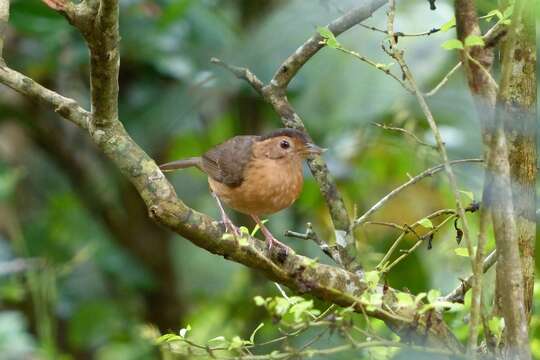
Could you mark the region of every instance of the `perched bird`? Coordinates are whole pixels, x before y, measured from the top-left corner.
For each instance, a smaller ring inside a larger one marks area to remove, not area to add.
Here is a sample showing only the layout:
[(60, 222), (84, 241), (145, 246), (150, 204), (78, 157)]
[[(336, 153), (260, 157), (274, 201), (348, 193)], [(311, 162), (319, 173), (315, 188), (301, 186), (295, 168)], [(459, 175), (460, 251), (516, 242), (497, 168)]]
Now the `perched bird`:
[(224, 224), (227, 230), (236, 236), (240, 234), (238, 229), (230, 220), (224, 210), (221, 201), (237, 211), (251, 216), (259, 226), (265, 237), (270, 250), (275, 243), (280, 244), (260, 220), (261, 216), (275, 213), (290, 206), (300, 195), (303, 183), (302, 161), (311, 155), (319, 154), (324, 150), (311, 142), (303, 131), (292, 129), (279, 129), (262, 136), (251, 135), (234, 137), (212, 148), (201, 156), (175, 161), (160, 165), (160, 169), (168, 171), (195, 166), (207, 174), (210, 188), (218, 204)]

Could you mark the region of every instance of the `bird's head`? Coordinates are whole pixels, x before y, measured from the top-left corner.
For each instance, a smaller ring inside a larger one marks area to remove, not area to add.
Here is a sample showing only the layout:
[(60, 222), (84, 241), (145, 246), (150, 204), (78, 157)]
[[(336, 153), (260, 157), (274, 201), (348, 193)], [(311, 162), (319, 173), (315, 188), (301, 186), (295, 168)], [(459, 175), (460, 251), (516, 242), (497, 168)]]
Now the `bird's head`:
[(260, 137), (254, 145), (257, 149), (257, 153), (261, 154), (265, 157), (271, 159), (304, 159), (312, 155), (318, 155), (326, 150), (311, 142), (305, 133), (299, 130), (293, 129), (279, 129)]

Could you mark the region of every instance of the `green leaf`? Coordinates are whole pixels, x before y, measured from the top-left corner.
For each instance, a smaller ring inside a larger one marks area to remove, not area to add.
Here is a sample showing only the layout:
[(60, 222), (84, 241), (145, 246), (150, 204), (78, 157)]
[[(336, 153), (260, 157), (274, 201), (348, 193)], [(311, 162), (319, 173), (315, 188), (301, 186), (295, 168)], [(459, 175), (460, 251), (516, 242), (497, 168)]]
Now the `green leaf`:
[(469, 257), (469, 253), (467, 248), (455, 248), (454, 251), (456, 255), (464, 257)]
[(454, 16), (452, 19), (451, 19), (440, 27), (440, 31), (442, 32), (446, 32), (456, 26), (456, 20)]
[(312, 309), (313, 309), (313, 300), (308, 300), (310, 301), (304, 301), (294, 305), (291, 307), (290, 311), (294, 316), (294, 321), (296, 322), (300, 322), (302, 321), (304, 317), (303, 315), (307, 313)]
[(474, 193), (469, 191), (459, 190), (459, 192), (466, 196), (468, 198), (472, 201), (474, 201)]
[(286, 299), (278, 297), (275, 300), (275, 305), (274, 310), (276, 314), (276, 315), (281, 316), (285, 314), (289, 308), (290, 304), (289, 303)]
[(379, 281), (380, 277), (380, 275), (378, 271), (370, 271), (365, 273), (365, 278), (369, 288), (372, 289), (374, 289), (377, 285)]
[(398, 305), (402, 307), (409, 307), (413, 305), (414, 303), (413, 297), (410, 294), (401, 292), (396, 294), (397, 300)]
[(420, 292), (422, 293), (417, 294), (415, 298), (415, 304), (418, 305), (423, 299), (427, 297), (427, 294), (424, 292)]
[(253, 344), (254, 344), (254, 338), (258, 330), (264, 326), (264, 323), (260, 323), (257, 327), (252, 333), (250, 337), (250, 343)]
[(442, 47), (443, 48), (447, 50), (460, 49), (464, 49), (463, 43), (460, 40), (456, 39), (450, 39), (446, 41), (441, 45)]
[(257, 306), (261, 306), (266, 305), (267, 301), (262, 297), (260, 296), (256, 296), (253, 298), (256, 305)]
[(323, 27), (319, 26), (318, 28), (317, 26), (317, 31), (322, 37), (326, 39), (335, 37), (331, 30), (327, 27), (325, 26)]
[(222, 240), (232, 240), (234, 239), (234, 235), (229, 233), (224, 233), (222, 236)]
[(435, 301), (433, 304), (434, 308), (439, 311), (454, 312), (462, 310), (465, 306), (462, 304), (449, 302), (447, 301)]
[(370, 305), (377, 307), (380, 307), (382, 304), (382, 298), (383, 294), (379, 292), (377, 293), (372, 293), (369, 299)]
[(470, 35), (466, 37), (465, 42), (465, 47), (479, 46), (483, 47), (485, 45), (484, 41), (482, 37), (477, 35)]
[(418, 224), (426, 228), (434, 229), (433, 228), (433, 224), (430, 219), (426, 218), (424, 218), (420, 220), (419, 219)]
[(495, 16), (500, 20), (503, 19), (503, 15), (500, 10), (496, 9), (495, 9), (493, 10), (492, 10), (485, 15), (486, 20), (489, 21)]
[(224, 336), (218, 336), (207, 341), (207, 344), (211, 344), (214, 346), (222, 347), (227, 346), (228, 348), (229, 343), (225, 338)]
[(239, 349), (244, 346), (247, 342), (243, 340), (238, 336), (235, 336), (230, 342), (228, 349), (229, 351)]
[(169, 333), (170, 334), (165, 334), (159, 337), (156, 341), (158, 344), (171, 342), (184, 340), (182, 339), (184, 338), (178, 335)]
[(187, 334), (191, 329), (191, 326), (188, 324), (186, 328), (182, 328), (179, 332), (179, 335), (183, 338), (185, 338)]
[(430, 304), (434, 304), (440, 296), (441, 294), (439, 290), (435, 289), (432, 289), (428, 291), (427, 298)]
[(318, 32), (325, 40), (326, 45), (331, 48), (340, 48), (341, 46), (339, 42), (337, 40), (334, 35), (328, 27), (318, 27), (317, 30)]

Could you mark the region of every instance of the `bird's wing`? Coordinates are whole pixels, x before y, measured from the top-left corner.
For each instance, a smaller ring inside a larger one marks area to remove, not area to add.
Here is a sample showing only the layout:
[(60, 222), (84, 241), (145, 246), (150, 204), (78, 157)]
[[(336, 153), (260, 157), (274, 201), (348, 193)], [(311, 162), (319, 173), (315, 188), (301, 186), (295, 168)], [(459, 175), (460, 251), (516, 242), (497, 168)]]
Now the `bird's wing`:
[(215, 180), (231, 187), (236, 187), (241, 185), (244, 179), (244, 171), (248, 163), (252, 157), (252, 146), (257, 136), (236, 136), (214, 147), (206, 152), (202, 157), (202, 168), (211, 178)]

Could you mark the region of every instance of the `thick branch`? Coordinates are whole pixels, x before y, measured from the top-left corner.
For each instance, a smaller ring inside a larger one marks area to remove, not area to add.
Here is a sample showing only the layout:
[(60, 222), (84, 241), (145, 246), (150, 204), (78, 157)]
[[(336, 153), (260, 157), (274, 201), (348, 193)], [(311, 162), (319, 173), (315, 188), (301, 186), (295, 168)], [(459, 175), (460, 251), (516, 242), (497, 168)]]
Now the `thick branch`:
[(120, 55), (118, 47), (120, 41), (118, 20), (119, 16), (119, 7), (118, 0), (101, 0), (97, 16), (94, 25), (94, 31), (90, 32), (86, 37), (90, 51), (91, 69), (92, 117), (93, 125), (98, 127), (110, 125), (112, 121), (118, 119), (118, 80), (120, 61)]
[[(531, 245), (528, 232), (536, 227), (527, 224), (534, 221), (534, 192), (536, 169), (535, 149), (530, 149), (535, 143), (534, 137), (536, 117), (534, 112), (536, 97), (531, 100), (530, 94), (535, 93), (536, 83), (532, 84), (535, 90), (531, 90), (530, 80), (536, 78), (527, 73), (535, 71), (536, 63), (530, 63), (530, 59), (536, 56), (529, 51), (534, 51), (534, 34), (525, 32), (524, 19), (529, 16), (531, 3), (523, 0), (517, 0), (515, 4), (510, 31), (504, 49), (501, 73), (501, 85), (496, 107), (495, 132), (491, 151), (492, 155), (488, 165), (493, 177), (493, 190), (491, 194), (491, 205), (497, 249), (499, 256), (497, 267), (497, 284), (501, 310), (505, 320), (507, 348), (512, 358), (529, 359), (527, 308), (525, 301), (522, 266), (526, 265), (527, 279), (533, 271), (527, 268), (534, 265), (534, 253), (530, 253), (534, 247), (534, 234)], [(530, 138), (524, 144), (516, 138), (518, 149), (508, 150), (508, 140), (505, 133), (505, 126), (512, 128), (516, 123), (529, 129), (530, 134), (519, 134), (519, 139)], [(514, 207), (514, 198), (520, 201), (520, 209), (525, 218), (521, 217), (525, 238), (518, 239), (518, 230)], [(511, 170), (510, 159), (521, 161), (522, 164), (514, 164), (514, 175), (520, 176), (524, 168), (526, 173), (517, 179), (511, 179)], [(529, 189), (512, 189), (512, 185), (532, 187), (532, 195)], [(531, 258), (526, 260), (521, 258), (520, 245), (524, 247), (525, 257)], [(527, 151), (523, 154), (517, 154), (516, 150)], [(522, 69), (525, 63), (531, 70)], [(532, 215), (529, 209), (532, 200)]]

